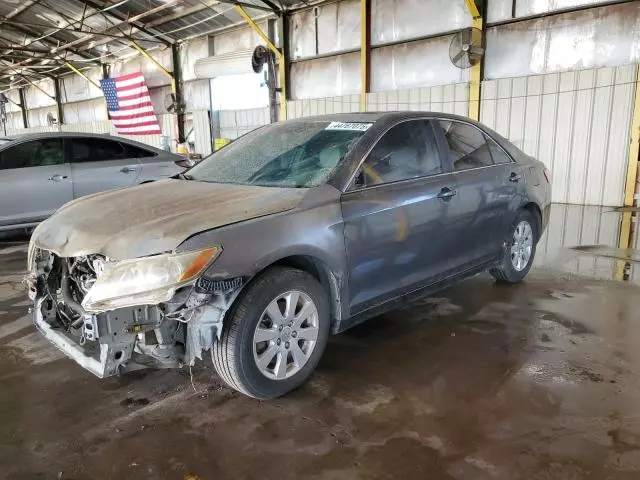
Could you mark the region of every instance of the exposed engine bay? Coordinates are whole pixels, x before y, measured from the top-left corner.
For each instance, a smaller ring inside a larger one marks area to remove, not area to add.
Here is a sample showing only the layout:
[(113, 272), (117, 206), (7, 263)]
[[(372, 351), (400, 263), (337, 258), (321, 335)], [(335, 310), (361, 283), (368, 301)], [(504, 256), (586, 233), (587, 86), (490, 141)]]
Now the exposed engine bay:
[(31, 271), (26, 280), (30, 297), (34, 302), (34, 321), (43, 334), (67, 355), (101, 378), (141, 368), (173, 368), (193, 364), (196, 358), (201, 359), (202, 352), (210, 349), (220, 334), (224, 316), (242, 283), (241, 278), (228, 282), (213, 282), (201, 277), (189, 284), (178, 287), (169, 300), (156, 304), (136, 305), (97, 312), (86, 310), (88, 295), (111, 261), (102, 255), (92, 255), (64, 258), (46, 250), (34, 249), (30, 261)]

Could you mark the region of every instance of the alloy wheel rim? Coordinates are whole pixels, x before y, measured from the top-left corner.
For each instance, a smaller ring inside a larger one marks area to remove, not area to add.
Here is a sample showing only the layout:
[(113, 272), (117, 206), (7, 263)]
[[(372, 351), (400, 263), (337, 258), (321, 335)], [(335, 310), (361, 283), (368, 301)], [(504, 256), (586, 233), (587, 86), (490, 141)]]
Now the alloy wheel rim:
[(279, 295), (270, 302), (261, 315), (255, 330), (253, 338), (253, 356), (259, 371), (266, 377), (273, 380), (282, 380), (287, 379), (299, 372), (308, 361), (316, 346), (319, 331), (318, 312), (314, 303), (310, 297), (303, 292), (293, 290)]
[(513, 234), (513, 239), (510, 252), (512, 265), (516, 271), (523, 271), (527, 266), (531, 258), (533, 247), (533, 232), (530, 224), (526, 221), (521, 221), (516, 227)]

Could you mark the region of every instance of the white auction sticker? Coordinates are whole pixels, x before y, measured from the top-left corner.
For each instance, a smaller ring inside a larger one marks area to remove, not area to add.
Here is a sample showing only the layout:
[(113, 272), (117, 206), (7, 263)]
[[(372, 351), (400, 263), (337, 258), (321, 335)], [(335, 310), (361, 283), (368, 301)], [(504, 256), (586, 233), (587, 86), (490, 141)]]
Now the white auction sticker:
[(336, 122), (331, 122), (329, 126), (325, 130), (339, 130), (360, 131), (366, 131), (374, 124), (370, 123), (358, 123)]

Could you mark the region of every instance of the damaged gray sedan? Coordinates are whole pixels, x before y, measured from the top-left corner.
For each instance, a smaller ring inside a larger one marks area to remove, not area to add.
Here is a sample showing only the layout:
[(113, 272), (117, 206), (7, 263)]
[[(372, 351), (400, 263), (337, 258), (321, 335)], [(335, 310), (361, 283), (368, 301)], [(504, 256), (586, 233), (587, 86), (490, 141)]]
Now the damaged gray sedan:
[(29, 249), (27, 282), (37, 328), (60, 350), (100, 378), (145, 367), (175, 368), (190, 364), (210, 353), (217, 372), (231, 387), (256, 398), (266, 399), (284, 395), (306, 380), (319, 362), (330, 333), (337, 333), (413, 297), (435, 291), (485, 269), (501, 281), (518, 282), (527, 274), (534, 258), (536, 244), (547, 224), (550, 200), (549, 171), (495, 133), (467, 119), (447, 114), (403, 113), (341, 115), (295, 120), (263, 127), (240, 138), (178, 177), (123, 190), (100, 193), (70, 202), (35, 229)]

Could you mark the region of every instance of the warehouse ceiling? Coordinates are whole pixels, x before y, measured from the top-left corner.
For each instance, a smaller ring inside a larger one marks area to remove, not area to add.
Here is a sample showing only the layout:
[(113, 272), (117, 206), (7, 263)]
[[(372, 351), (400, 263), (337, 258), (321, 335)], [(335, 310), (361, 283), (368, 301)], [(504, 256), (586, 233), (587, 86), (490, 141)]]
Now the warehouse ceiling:
[(300, 2), (299, 0), (245, 0), (241, 1), (219, 0), (1, 0), (0, 5), (0, 89), (18, 85), (23, 85), (43, 77), (59, 75), (68, 71), (67, 61), (78, 68), (98, 66), (105, 63), (112, 63), (120, 57), (133, 53), (133, 41), (145, 49), (160, 46), (166, 46), (198, 36), (209, 34), (242, 22), (242, 18), (235, 9), (236, 4), (243, 6), (249, 15), (254, 18), (272, 13), (278, 14)]

